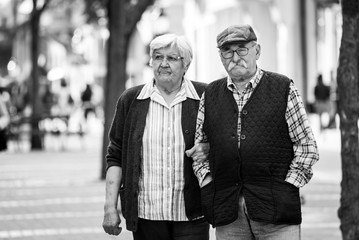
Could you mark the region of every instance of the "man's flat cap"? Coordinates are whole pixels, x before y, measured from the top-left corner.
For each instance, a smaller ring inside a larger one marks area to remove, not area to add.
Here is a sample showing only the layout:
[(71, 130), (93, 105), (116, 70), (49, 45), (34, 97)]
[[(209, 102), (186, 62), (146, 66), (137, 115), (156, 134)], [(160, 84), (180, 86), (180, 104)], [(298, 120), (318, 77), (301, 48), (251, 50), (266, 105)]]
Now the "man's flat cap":
[(250, 25), (232, 25), (224, 30), (220, 33), (218, 34), (217, 39), (217, 47), (220, 48), (229, 43), (239, 42), (240, 43), (244, 43), (252, 41), (257, 41), (257, 37), (253, 29)]

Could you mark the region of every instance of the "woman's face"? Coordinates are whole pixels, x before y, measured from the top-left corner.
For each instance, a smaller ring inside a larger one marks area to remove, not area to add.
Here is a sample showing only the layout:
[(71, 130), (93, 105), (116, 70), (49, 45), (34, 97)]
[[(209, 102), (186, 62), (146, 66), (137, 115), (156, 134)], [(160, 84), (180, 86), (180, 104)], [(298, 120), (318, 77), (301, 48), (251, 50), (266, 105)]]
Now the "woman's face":
[(179, 54), (178, 48), (170, 47), (166, 47), (164, 48), (158, 49), (153, 52), (152, 59), (152, 67), (156, 84), (160, 84), (158, 85), (169, 83), (175, 84), (181, 81), (187, 69), (184, 66), (183, 59)]

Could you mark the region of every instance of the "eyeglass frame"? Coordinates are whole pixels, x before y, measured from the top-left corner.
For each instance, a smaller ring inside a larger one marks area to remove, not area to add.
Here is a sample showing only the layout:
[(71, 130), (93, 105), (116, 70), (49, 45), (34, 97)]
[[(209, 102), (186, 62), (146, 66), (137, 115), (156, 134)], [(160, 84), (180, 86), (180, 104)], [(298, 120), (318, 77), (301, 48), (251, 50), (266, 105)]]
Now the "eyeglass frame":
[[(174, 56), (168, 55), (168, 56), (160, 54), (156, 54), (151, 57), (152, 61), (153, 62), (162, 63), (166, 58), (167, 62), (173, 64), (178, 62), (184, 59), (184, 57), (178, 56)], [(159, 59), (157, 58), (158, 56), (159, 58)]]
[[(234, 52), (236, 52), (238, 56), (243, 57), (248, 55), (249, 51), (249, 49), (257, 45), (257, 44), (255, 41), (254, 44), (252, 46), (248, 47), (238, 47), (238, 48), (234, 50), (230, 49), (226, 50), (227, 52), (230, 51), (231, 51), (231, 56), (229, 57), (225, 57), (222, 55), (226, 52), (222, 51), (223, 48), (222, 47), (219, 51), (221, 55), (224, 59), (229, 59), (233, 58), (234, 54)], [(240, 54), (238, 51), (240, 50), (244, 50), (247, 52), (244, 54)]]

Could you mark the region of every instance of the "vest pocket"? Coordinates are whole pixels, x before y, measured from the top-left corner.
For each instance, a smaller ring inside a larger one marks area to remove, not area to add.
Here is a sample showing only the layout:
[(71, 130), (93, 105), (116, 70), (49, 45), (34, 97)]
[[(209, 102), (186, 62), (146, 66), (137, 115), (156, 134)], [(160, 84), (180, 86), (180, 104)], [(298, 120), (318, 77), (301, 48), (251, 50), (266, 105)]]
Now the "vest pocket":
[(214, 186), (213, 179), (212, 181), (208, 183), (208, 184), (201, 188), (201, 199), (202, 211), (206, 219), (209, 223), (213, 224), (213, 202), (214, 190)]
[(240, 185), (233, 185), (233, 186), (222, 188), (219, 187), (215, 189), (215, 193), (213, 197), (213, 226), (222, 226), (234, 222), (238, 217), (239, 198), (240, 190), (239, 192)]
[(275, 222), (281, 223), (292, 224), (301, 224), (301, 206), (299, 193), (299, 189), (295, 186), (285, 181), (280, 179), (272, 178), (272, 190), (273, 196), (275, 203)]

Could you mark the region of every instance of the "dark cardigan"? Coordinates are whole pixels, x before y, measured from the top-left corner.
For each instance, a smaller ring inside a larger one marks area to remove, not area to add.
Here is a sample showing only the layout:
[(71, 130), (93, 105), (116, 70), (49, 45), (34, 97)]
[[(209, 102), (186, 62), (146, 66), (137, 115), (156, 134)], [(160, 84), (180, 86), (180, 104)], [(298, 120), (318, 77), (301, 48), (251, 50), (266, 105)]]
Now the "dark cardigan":
[[(140, 172), (142, 142), (142, 138), (146, 122), (146, 118), (149, 106), (150, 99), (136, 99), (144, 85), (142, 85), (127, 90), (122, 94), (118, 101), (116, 111), (109, 134), (110, 142), (106, 156), (107, 164), (107, 169), (112, 166), (120, 166), (122, 169), (122, 182), (120, 190), (121, 209), (126, 222), (127, 229), (133, 231), (137, 231), (138, 211), (138, 184)], [(197, 179), (192, 170), (192, 164), (193, 160), (184, 154), (184, 177), (185, 181), (184, 190), (185, 209), (187, 217), (191, 220), (203, 215), (201, 209), (200, 189)], [(182, 127), (186, 150), (191, 148), (194, 144), (194, 137), (196, 126), (196, 121), (199, 102), (200, 101), (188, 98), (182, 103)], [(201, 96), (207, 84), (192, 81), (193, 84), (199, 96)]]

